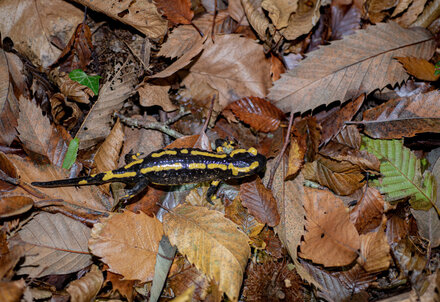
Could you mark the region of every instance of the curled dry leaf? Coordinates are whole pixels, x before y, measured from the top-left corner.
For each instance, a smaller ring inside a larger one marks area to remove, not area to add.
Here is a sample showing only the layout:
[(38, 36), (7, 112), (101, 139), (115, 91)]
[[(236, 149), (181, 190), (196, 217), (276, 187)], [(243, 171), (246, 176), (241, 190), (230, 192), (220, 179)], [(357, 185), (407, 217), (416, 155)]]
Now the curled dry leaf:
[(291, 14), (295, 13), (298, 7), (298, 0), (263, 0), (261, 3), (261, 7), (267, 11), (272, 22), (278, 30), (287, 27), (289, 24), (289, 18)]
[(10, 246), (20, 245), (24, 246), (25, 252), (25, 260), (18, 272), (20, 274), (29, 274), (32, 278), (55, 274), (66, 274), (75, 272), (91, 264), (92, 260), (88, 250), (87, 243), (90, 233), (90, 229), (80, 222), (67, 217), (62, 214), (52, 214), (41, 212), (29, 222), (13, 237), (9, 240)]
[(308, 116), (299, 120), (294, 122), (294, 128), (293, 132), (298, 138), (301, 142), (301, 144), (307, 146), (305, 158), (308, 162), (314, 161), (318, 152), (319, 143), (321, 140), (321, 134), (322, 128), (317, 122), (316, 118)]
[(348, 161), (339, 161), (319, 155), (318, 156), (317, 160), (311, 163), (306, 163), (303, 170), (304, 178), (317, 182), (322, 185), (327, 187), (339, 195), (349, 195), (353, 193), (364, 185), (365, 181), (360, 167), (351, 163)]
[(253, 128), (258, 131), (265, 132), (271, 132), (276, 130), (279, 126), (282, 120), (284, 119), (284, 115), (282, 111), (268, 101), (264, 99), (257, 97), (244, 97), (234, 102), (229, 104), (225, 109), (226, 110), (230, 109), (239, 119), (248, 124)]
[(154, 2), (157, 7), (161, 10), (168, 20), (176, 24), (191, 24), (191, 21), (195, 13), (191, 10), (191, 0), (176, 0), (172, 1), (162, 0), (155, 0)]
[(186, 256), (188, 260), (209, 277), (217, 281), (221, 292), (225, 292), (232, 301), (237, 301), (243, 277), (244, 272), (250, 252), (248, 242), (248, 238), (245, 234), (238, 230), (236, 225), (225, 217), (221, 213), (204, 208), (185, 205), (180, 205), (171, 212), (164, 216), (164, 229), (172, 244), (177, 246), (180, 252)]
[(163, 110), (168, 112), (176, 110), (177, 106), (172, 103), (170, 99), (168, 93), (169, 88), (170, 90), (170, 85), (155, 85), (147, 83), (143, 83), (137, 90), (139, 94), (139, 100), (141, 105), (145, 107), (156, 106), (154, 105), (160, 106)]
[(271, 190), (267, 189), (263, 184), (260, 178), (256, 178), (255, 181), (244, 183), (240, 186), (240, 198), (244, 207), (248, 208), (250, 214), (256, 217), (258, 221), (271, 227), (278, 225), (280, 221), (280, 218), (277, 207), (277, 203), (273, 195)]
[(118, 291), (122, 296), (126, 297), (129, 302), (132, 302), (134, 294), (133, 294), (136, 281), (132, 280), (123, 280), (123, 276), (118, 274), (113, 273), (107, 270), (106, 274), (106, 278), (104, 283), (106, 284), (111, 281), (112, 288), (112, 292)]
[(414, 0), (411, 5), (408, 9), (401, 17), (397, 18), (396, 17), (396, 22), (400, 25), (404, 27), (408, 27), (414, 23), (417, 19), (420, 14), (424, 11), (427, 0)]
[(440, 75), (435, 75), (435, 66), (431, 63), (425, 59), (412, 57), (395, 57), (404, 67), (407, 72), (417, 78), (421, 80), (428, 81), (436, 81), (439, 79)]
[(262, 41), (266, 41), (267, 39), (266, 33), (269, 28), (274, 29), (273, 26), (269, 22), (264, 13), (261, 9), (259, 5), (259, 1), (251, 0), (241, 0), (242, 5), (248, 20), (253, 29), (257, 32), (258, 36)]
[(320, 14), (321, 0), (314, 0), (310, 1), (304, 0), (300, 0), (298, 3), (298, 8), (294, 15), (290, 17), (288, 27), (280, 31), (285, 38), (289, 40), (293, 40), (299, 37), (304, 34), (306, 34), (319, 22)]
[(231, 204), (225, 208), (225, 217), (226, 217), (238, 225), (241, 230), (252, 239), (254, 239), (261, 232), (265, 225), (265, 224), (261, 223), (244, 208), (241, 202), (240, 198), (235, 198)]
[(344, 205), (340, 199), (328, 191), (304, 188), (305, 194), (304, 206), (306, 214), (306, 232), (304, 236), (304, 240), (301, 244), (299, 256), (325, 266), (343, 266), (351, 264), (358, 256), (358, 250), (360, 247), (360, 242), (359, 235), (354, 225), (350, 222), (348, 213)]
[[(336, 41), (313, 52), (295, 68), (282, 75), (280, 80), (276, 81), (269, 94), (268, 98), (274, 101), (275, 105), (285, 112), (304, 112), (337, 100), (344, 101), (358, 96), (363, 93), (368, 93), (378, 88), (382, 88), (389, 84), (393, 85), (406, 79), (408, 75), (400, 64), (392, 58), (399, 56), (414, 56), (429, 59), (432, 55), (435, 48), (435, 44), (430, 33), (424, 29), (418, 28), (404, 29), (394, 23), (382, 23), (375, 26), (371, 26), (364, 30), (360, 30), (342, 40)], [(394, 37), (391, 41), (390, 36)], [(327, 63), (331, 60), (332, 64)]]
[(65, 73), (58, 71), (58, 68), (50, 72), (50, 78), (56, 83), (62, 94), (66, 97), (75, 101), (79, 103), (88, 104), (90, 103), (90, 98), (94, 96), (93, 92), (90, 88), (70, 79), (69, 75)]
[(356, 206), (350, 211), (350, 220), (355, 226), (359, 234), (365, 234), (376, 229), (380, 225), (382, 220), (382, 216), (384, 212), (384, 200), (382, 196), (378, 190), (371, 187), (367, 187), (362, 197), (358, 202)]
[(394, 0), (373, 0), (368, 3), (368, 9), (367, 9), (369, 16), (369, 18), (373, 24), (383, 21), (382, 20), (390, 13), (388, 11), (396, 5), (396, 1)]
[(157, 218), (152, 218), (141, 212), (137, 214), (127, 211), (120, 213), (114, 213), (108, 218), (103, 219), (100, 223), (94, 225), (89, 243), (90, 251), (95, 255), (101, 257), (103, 262), (109, 266), (109, 271), (123, 275), (124, 279), (137, 280), (144, 282), (152, 280), (154, 273), (154, 269), (159, 243), (163, 233), (162, 225)]
[(298, 172), (303, 166), (304, 162), (304, 158), (306, 153), (306, 143), (304, 137), (297, 137), (291, 136), (288, 163), (288, 169), (286, 179), (289, 179), (295, 176)]
[(82, 115), (80, 108), (74, 102), (69, 102), (63, 94), (59, 93), (55, 93), (50, 99), (51, 107), (51, 112), (53, 117), (56, 124), (62, 125), (68, 129), (66, 130), (71, 130), (76, 124), (79, 119)]
[[(18, 173), (17, 169), (4, 153), (0, 152), (0, 173), (4, 174), (3, 173), (12, 178), (16, 178), (18, 177)], [(0, 181), (0, 192), (5, 192), (13, 190), (17, 187), (16, 186), (5, 181), (1, 180)]]
[(152, 1), (121, 2), (117, 0), (77, 0), (75, 1), (91, 9), (99, 12), (135, 28), (150, 38), (159, 38), (165, 35), (167, 28), (167, 21), (161, 17), (156, 7)]
[(0, 199), (0, 218), (4, 218), (21, 214), (28, 211), (32, 208), (34, 203), (33, 199), (27, 196), (21, 196), (17, 195), (7, 196), (3, 195)]
[(72, 281), (66, 289), (66, 291), (70, 294), (71, 300), (73, 302), (92, 301), (100, 290), (104, 280), (103, 274), (100, 270), (97, 265), (92, 265), (90, 272), (85, 275), (79, 279)]

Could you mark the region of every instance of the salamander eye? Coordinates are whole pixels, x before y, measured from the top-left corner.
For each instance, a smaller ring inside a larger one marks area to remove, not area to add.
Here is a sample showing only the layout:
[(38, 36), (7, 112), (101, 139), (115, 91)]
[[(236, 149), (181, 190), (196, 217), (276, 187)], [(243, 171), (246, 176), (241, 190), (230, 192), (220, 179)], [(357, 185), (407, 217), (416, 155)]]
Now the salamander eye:
[(258, 152), (257, 151), (255, 148), (252, 147), (248, 149), (247, 152), (255, 156), (256, 156)]

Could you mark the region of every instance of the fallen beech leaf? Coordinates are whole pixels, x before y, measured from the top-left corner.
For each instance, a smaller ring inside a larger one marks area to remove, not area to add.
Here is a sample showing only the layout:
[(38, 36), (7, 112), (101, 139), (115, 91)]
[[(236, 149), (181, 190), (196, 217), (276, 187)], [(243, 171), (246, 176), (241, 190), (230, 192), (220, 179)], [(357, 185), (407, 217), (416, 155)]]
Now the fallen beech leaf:
[(240, 198), (236, 197), (232, 202), (232, 203), (225, 208), (225, 217), (229, 219), (239, 226), (239, 227), (252, 241), (261, 232), (265, 225), (265, 224), (261, 223), (252, 215), (251, 215), (247, 209), (243, 207)]
[(0, 144), (8, 146), (10, 145), (17, 135), (17, 132), (15, 128), (17, 125), (17, 121), (19, 114), (19, 108), (18, 101), (16, 97), (13, 92), (14, 90), (9, 78), (8, 61), (6, 54), (1, 48), (0, 51)]
[(286, 174), (286, 179), (289, 179), (295, 176), (302, 167), (303, 167), (306, 150), (305, 139), (302, 139), (305, 137), (294, 137), (292, 136), (290, 140), (290, 145), (288, 163), (288, 170)]
[(403, 27), (408, 27), (414, 23), (417, 19), (420, 14), (424, 11), (427, 0), (414, 0), (411, 5), (408, 9), (401, 17), (397, 18), (396, 17), (396, 22)]
[(298, 3), (298, 8), (289, 20), (287, 28), (280, 30), (281, 34), (288, 40), (293, 40), (304, 34), (308, 33), (317, 23), (319, 21), (320, 15), (321, 0), (314, 0), (310, 1), (304, 0), (299, 0)]
[(7, 247), (6, 236), (3, 232), (2, 232), (4, 236), (4, 242), (2, 242), (2, 247), (0, 261), (0, 278), (2, 278), (2, 280), (6, 279), (6, 276), (10, 274), (10, 273), (16, 266), (22, 257), (24, 253), (24, 249), (23, 246), (21, 246), (17, 245), (10, 248)]
[(60, 66), (61, 71), (69, 72), (75, 69), (80, 69), (85, 70), (88, 64), (90, 63), (93, 50), (93, 46), (91, 36), (91, 32), (89, 27), (84, 21), (77, 26), (68, 43), (58, 58), (51, 66), (52, 69), (56, 66)]
[(440, 75), (435, 75), (435, 66), (431, 63), (425, 59), (412, 57), (395, 57), (404, 67), (407, 72), (417, 78), (421, 80), (428, 81), (437, 81)]
[(226, 110), (230, 109), (239, 119), (248, 124), (257, 131), (266, 132), (270, 132), (274, 131), (279, 127), (280, 123), (284, 118), (283, 112), (266, 100), (258, 97), (244, 97), (234, 102), (229, 104), (225, 109)]
[(144, 83), (138, 87), (137, 91), (139, 94), (139, 101), (142, 106), (147, 107), (154, 106), (156, 105), (161, 107), (165, 111), (169, 112), (178, 109), (177, 106), (172, 103), (169, 97), (168, 91), (171, 87), (167, 85), (163, 86), (157, 85), (153, 85), (148, 83)]
[(269, 12), (269, 17), (277, 29), (281, 29), (287, 27), (289, 24), (289, 18), (291, 14), (295, 13), (298, 7), (298, 0), (263, 0), (261, 3), (261, 7)]
[(195, 287), (193, 284), (192, 286), (188, 288), (180, 295), (172, 300), (170, 301), (173, 302), (192, 302), (193, 300), (193, 298)]
[(317, 160), (311, 163), (306, 163), (302, 171), (306, 179), (317, 182), (322, 185), (327, 187), (339, 195), (349, 195), (351, 194), (363, 186), (365, 182), (362, 172), (359, 166), (353, 164), (347, 161), (339, 161), (319, 155), (318, 156)]
[(240, 198), (244, 207), (248, 208), (250, 214), (256, 217), (258, 221), (271, 227), (278, 225), (280, 221), (280, 216), (277, 209), (277, 203), (273, 195), (271, 190), (267, 189), (263, 184), (260, 178), (256, 177), (255, 181), (244, 183), (240, 186)]
[(32, 101), (27, 99), (21, 98), (19, 103), (20, 105), (20, 112), (17, 129), (19, 133), (19, 137), (27, 153), (36, 160), (42, 162), (49, 162), (56, 166), (61, 167), (68, 147), (68, 143), (71, 139), (70, 135), (63, 128), (59, 127), (58, 128), (51, 126), (50, 122), (47, 116), (43, 116), (41, 109)]
[(348, 35), (354, 34), (356, 30), (360, 28), (361, 18), (361, 12), (353, 3), (348, 11), (344, 12), (344, 9), (336, 5), (331, 5), (331, 35), (330, 40), (339, 40)]
[(158, 8), (163, 11), (168, 20), (176, 24), (191, 24), (191, 21), (195, 13), (191, 9), (191, 0), (176, 0), (172, 1), (162, 0), (155, 0), (154, 2), (157, 7)]
[(258, 36), (262, 41), (266, 41), (267, 39), (266, 31), (270, 28), (274, 30), (273, 25), (270, 24), (264, 13), (260, 8), (259, 2), (251, 0), (242, 0), (241, 3), (245, 12), (247, 19), (253, 29), (257, 32)]
[(301, 140), (301, 145), (306, 145), (307, 148), (305, 157), (306, 161), (311, 162), (315, 160), (317, 155), (318, 151), (319, 144), (321, 140), (321, 134), (322, 128), (317, 122), (316, 118), (308, 116), (299, 120), (300, 121), (295, 121), (294, 126), (298, 134), (295, 133), (299, 140)]
[(384, 212), (384, 200), (382, 196), (378, 190), (368, 186), (365, 192), (354, 208), (351, 209), (350, 214), (350, 220), (355, 226), (359, 234), (365, 234), (377, 228), (380, 224), (382, 220), (382, 216)]
[(49, 75), (50, 79), (54, 81), (59, 88), (61, 93), (66, 97), (75, 101), (79, 103), (87, 104), (91, 103), (90, 102), (89, 98), (95, 95), (92, 90), (88, 87), (70, 79), (69, 74), (61, 72), (57, 69), (53, 69)]
[(95, 265), (92, 265), (91, 270), (85, 275), (79, 279), (72, 281), (66, 289), (66, 291), (70, 294), (71, 300), (73, 302), (88, 301), (92, 301), (98, 293), (103, 283), (104, 279), (103, 275), (99, 268)]
[(29, 274), (32, 278), (55, 274), (66, 274), (75, 272), (91, 264), (92, 260), (88, 250), (87, 243), (90, 233), (90, 229), (80, 222), (67, 217), (61, 214), (52, 214), (40, 212), (18, 232), (16, 236), (10, 238), (9, 242), (11, 246), (20, 245), (24, 245), (26, 259), (18, 271), (19, 274)]
[[(303, 112), (337, 100), (344, 101), (364, 93), (368, 93), (378, 88), (382, 88), (389, 84), (393, 85), (406, 79), (408, 75), (400, 64), (392, 57), (399, 56), (414, 56), (429, 59), (432, 55), (435, 47), (431, 34), (424, 29), (418, 28), (404, 29), (394, 23), (387, 23), (369, 27), (365, 30), (359, 30), (356, 34), (348, 36), (342, 40), (336, 41), (313, 52), (295, 68), (282, 75), (280, 80), (276, 81), (269, 94), (268, 98), (274, 101), (275, 105), (285, 112)], [(393, 41), (388, 40), (390, 36), (394, 37)], [(328, 60), (332, 60), (332, 64), (328, 64)]]
[(407, 221), (396, 215), (392, 215), (388, 220), (387, 222), (387, 226), (386, 233), (389, 244), (396, 243), (397, 243), (409, 235), (410, 227), (408, 221)]
[(358, 261), (365, 270), (370, 273), (377, 273), (388, 269), (390, 265), (392, 259), (390, 253), (390, 247), (387, 241), (385, 233), (386, 222), (386, 218), (384, 217), (382, 224), (376, 231), (365, 234), (360, 235), (360, 241), (361, 245), (360, 252), (361, 255), (358, 259)]
[(34, 201), (30, 197), (26, 196), (13, 195), (11, 196), (6, 196), (2, 195), (0, 199), (0, 218), (4, 218), (21, 214), (30, 210), (33, 206)]
[(165, 35), (167, 28), (167, 21), (161, 17), (156, 7), (152, 1), (121, 2), (117, 0), (75, 0), (75, 2), (79, 3), (93, 10), (104, 14), (112, 18), (135, 28), (150, 38), (159, 38)]
[(121, 213), (114, 213), (109, 218), (102, 219), (100, 223), (94, 225), (89, 243), (90, 251), (95, 255), (101, 257), (103, 262), (109, 266), (109, 271), (123, 275), (124, 279), (137, 280), (144, 282), (152, 280), (154, 273), (154, 269), (159, 243), (163, 233), (162, 225), (157, 218), (152, 218), (141, 212), (137, 214), (128, 211)]
[(394, 99), (374, 108), (365, 111), (363, 117), (363, 121), (358, 122), (364, 126), (364, 132), (368, 135), (374, 138), (389, 139), (398, 139), (404, 137), (409, 137), (414, 136), (419, 133), (428, 132), (440, 133), (440, 95), (439, 91), (435, 90), (428, 93), (414, 95), (408, 98)]
[(215, 37), (215, 43), (210, 39), (206, 40), (204, 50), (198, 59), (190, 66), (188, 75), (184, 78), (183, 84), (191, 89), (191, 85), (199, 85), (201, 82), (208, 83), (211, 87), (219, 92), (219, 103), (222, 108), (229, 104), (233, 100), (248, 96), (265, 97), (271, 84), (270, 79), (270, 60), (265, 58), (262, 45), (257, 44), (254, 40), (231, 34), (232, 35), (220, 35)]
[(368, 8), (368, 12), (369, 18), (373, 24), (383, 21), (382, 20), (390, 13), (387, 12), (397, 4), (396, 1), (392, 0), (373, 0), (369, 2)]
[(133, 301), (134, 292), (134, 288), (136, 281), (132, 280), (123, 280), (123, 276), (118, 274), (113, 273), (107, 270), (106, 274), (106, 278), (104, 284), (111, 282), (112, 286), (112, 292), (118, 291), (123, 297), (127, 298), (128, 301), (131, 302)]
[(241, 285), (244, 272), (250, 252), (248, 241), (248, 237), (242, 232), (237, 230), (237, 226), (217, 211), (207, 210), (206, 208), (184, 205), (180, 205), (171, 212), (164, 216), (164, 229), (172, 244), (176, 245), (180, 252), (186, 256), (189, 261), (211, 278), (214, 278), (218, 283), (221, 292), (225, 292), (232, 301), (237, 301)]
[(102, 87), (98, 99), (90, 110), (76, 135), (80, 141), (80, 150), (86, 149), (105, 139), (110, 132), (110, 123), (112, 114), (117, 111), (122, 107), (124, 101), (135, 92), (134, 87), (137, 78), (134, 64), (130, 64), (130, 59), (129, 57), (121, 67), (115, 68), (116, 72)]
[(350, 221), (348, 213), (343, 203), (339, 198), (327, 191), (304, 188), (305, 194), (304, 206), (306, 214), (306, 232), (304, 236), (304, 240), (301, 244), (299, 256), (325, 266), (343, 266), (351, 264), (358, 256), (358, 250), (360, 247), (360, 242), (359, 235), (354, 226)]
[(11, 281), (0, 281), (0, 297), (2, 297), (2, 301), (7, 302), (14, 302), (21, 301), (21, 299), (26, 287), (26, 283), (24, 279), (19, 279), (21, 280)]
[(392, 15), (390, 16), (392, 17), (396, 16), (406, 10), (408, 7), (413, 1), (414, 0), (401, 0), (403, 1), (399, 1), (399, 2), (395, 8)]
[[(0, 152), (0, 173), (4, 173), (8, 176), (13, 178), (17, 178), (18, 176), (17, 168), (14, 165), (8, 158), (4, 153)], [(0, 192), (5, 192), (13, 190), (17, 187), (16, 186), (5, 181), (1, 180), (0, 181)]]
[[(209, 203), (206, 198), (206, 194), (208, 190), (208, 186), (200, 186), (191, 190), (185, 199), (185, 202), (193, 206), (203, 206), (211, 210), (215, 210), (224, 213), (225, 211), (225, 207), (222, 202), (222, 201), (219, 197), (212, 201), (214, 204)], [(238, 225), (241, 225), (235, 221)]]
[(68, 129), (66, 130), (72, 130), (73, 127), (75, 127), (79, 119), (83, 114), (79, 107), (75, 103), (68, 101), (64, 95), (60, 93), (55, 93), (50, 99), (51, 108), (51, 112), (53, 117), (56, 124), (62, 125)]

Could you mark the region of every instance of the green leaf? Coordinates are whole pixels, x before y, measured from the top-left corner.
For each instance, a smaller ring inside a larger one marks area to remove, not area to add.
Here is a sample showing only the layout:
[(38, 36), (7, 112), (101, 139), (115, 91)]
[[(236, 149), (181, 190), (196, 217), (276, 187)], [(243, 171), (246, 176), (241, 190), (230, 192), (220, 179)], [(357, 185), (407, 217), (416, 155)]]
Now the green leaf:
[(83, 85), (88, 87), (92, 90), (95, 95), (98, 95), (99, 87), (99, 82), (100, 76), (88, 76), (83, 70), (79, 69), (75, 69), (69, 73), (69, 78)]
[(403, 140), (375, 140), (367, 137), (363, 137), (363, 146), (371, 153), (378, 157), (381, 163), (380, 170), (383, 179), (378, 183), (381, 193), (386, 194), (386, 198), (389, 202), (407, 197), (410, 197), (410, 203), (413, 208), (417, 210), (429, 210), (433, 205), (440, 216), (439, 210), (435, 206), (435, 179), (431, 173), (427, 170), (422, 176), (421, 167), (421, 161), (417, 159), (415, 155), (407, 148), (403, 146)]
[(70, 141), (69, 146), (64, 159), (63, 163), (62, 168), (66, 169), (70, 169), (75, 162), (77, 157), (77, 154), (79, 146), (79, 139), (77, 138), (75, 138)]
[(440, 74), (440, 70), (435, 70), (434, 75), (439, 75)]

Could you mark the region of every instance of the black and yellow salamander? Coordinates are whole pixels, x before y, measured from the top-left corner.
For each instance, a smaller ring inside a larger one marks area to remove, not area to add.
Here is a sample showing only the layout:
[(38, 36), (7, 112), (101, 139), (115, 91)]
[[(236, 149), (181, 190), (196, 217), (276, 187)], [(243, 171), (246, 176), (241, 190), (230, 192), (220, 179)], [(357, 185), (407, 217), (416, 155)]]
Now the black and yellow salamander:
[(229, 154), (221, 152), (223, 148), (219, 147), (217, 152), (213, 152), (189, 148), (165, 149), (156, 151), (143, 158), (139, 158), (139, 154), (131, 156), (128, 163), (123, 167), (118, 169), (88, 176), (68, 179), (43, 182), (33, 182), (32, 185), (45, 188), (67, 186), (99, 185), (111, 182), (120, 182), (134, 185), (131, 189), (126, 190), (126, 194), (121, 198), (129, 199), (141, 191), (150, 183), (162, 185), (179, 185), (191, 183), (207, 182), (210, 181), (211, 185), (208, 190), (206, 198), (210, 202), (215, 198), (215, 194), (220, 183), (225, 180), (240, 178), (256, 174), (265, 169), (266, 159), (263, 155), (259, 154), (255, 148), (232, 150)]

